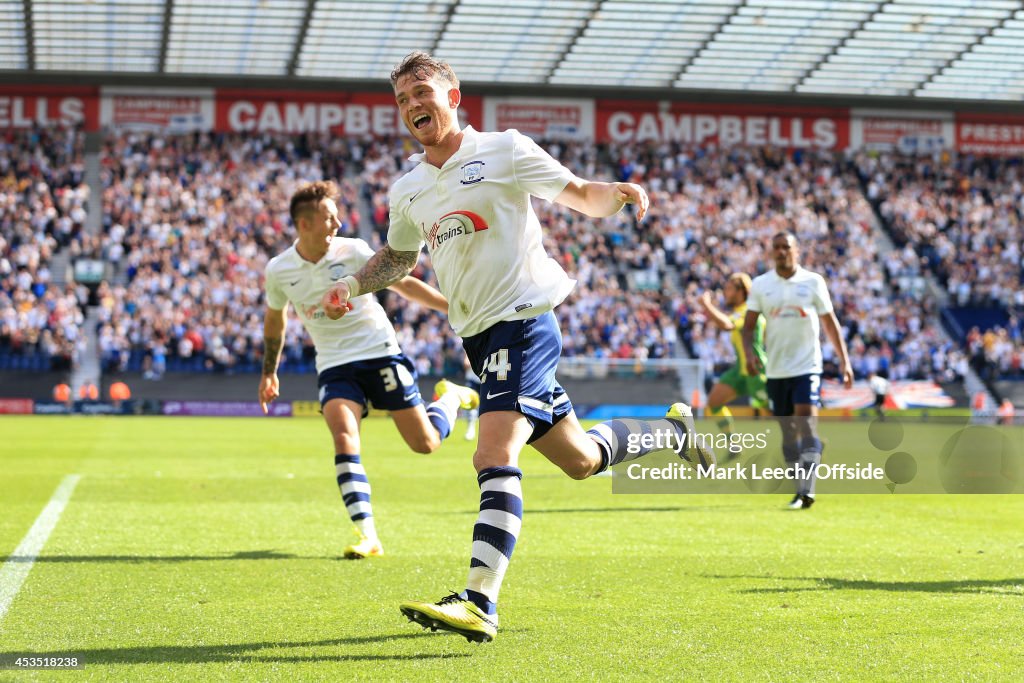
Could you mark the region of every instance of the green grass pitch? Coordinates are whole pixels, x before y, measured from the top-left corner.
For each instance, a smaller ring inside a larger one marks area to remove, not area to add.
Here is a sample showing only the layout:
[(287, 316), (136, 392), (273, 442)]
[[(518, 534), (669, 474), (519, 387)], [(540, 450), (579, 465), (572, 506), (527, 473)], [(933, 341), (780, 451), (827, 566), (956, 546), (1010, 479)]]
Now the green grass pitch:
[(79, 672), (0, 672), (0, 680), (393, 680), (397, 681), (680, 680), (1024, 680), (1024, 496), (827, 496), (809, 513), (785, 512), (786, 495), (612, 495), (609, 478), (572, 482), (530, 449), (523, 456), (525, 506), (524, 527), (501, 595), (501, 629), (495, 642), (478, 646), (452, 634), (425, 632), (401, 618), (397, 604), (404, 599), (434, 599), (464, 587), (478, 496), (463, 427), (433, 456), (418, 456), (405, 449), (389, 420), (371, 419), (364, 426), (363, 453), (386, 557), (362, 562), (341, 561), (341, 549), (353, 539), (334, 480), (332, 451), (326, 429), (318, 419), (7, 417), (0, 419), (0, 563), (8, 560), (66, 474), (83, 476), (62, 516), (0, 626), (0, 652), (80, 653), (87, 667)]

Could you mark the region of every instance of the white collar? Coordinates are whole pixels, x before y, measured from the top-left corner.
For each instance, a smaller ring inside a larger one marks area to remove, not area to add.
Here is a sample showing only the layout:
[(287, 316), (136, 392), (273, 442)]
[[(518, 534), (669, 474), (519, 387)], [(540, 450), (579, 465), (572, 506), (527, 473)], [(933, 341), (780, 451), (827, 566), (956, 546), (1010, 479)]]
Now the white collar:
[[(324, 262), (330, 254), (330, 249), (331, 245), (328, 245), (328, 249), (325, 253), (323, 257), (316, 262), (312, 262), (303, 257), (298, 251), (299, 240), (295, 239), (292, 246), (296, 259), (302, 264), (307, 264), (311, 266), (319, 265)], [(333, 238), (332, 243), (333, 245)]]

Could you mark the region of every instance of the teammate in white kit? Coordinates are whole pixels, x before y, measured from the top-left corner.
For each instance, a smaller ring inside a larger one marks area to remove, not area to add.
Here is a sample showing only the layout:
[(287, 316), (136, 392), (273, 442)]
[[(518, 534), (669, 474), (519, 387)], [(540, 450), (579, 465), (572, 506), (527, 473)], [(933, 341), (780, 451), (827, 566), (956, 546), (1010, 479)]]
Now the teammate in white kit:
[(473, 459), (481, 491), (480, 514), (474, 527), (471, 562), (466, 590), (435, 603), (403, 602), (401, 612), (425, 627), (454, 631), (472, 640), (489, 641), (496, 635), (498, 593), (520, 530), (522, 511), (521, 469), (517, 468), (519, 452), (528, 442), (573, 479), (582, 479), (654, 450), (628, 447), (628, 435), (650, 431), (675, 437), (682, 458), (707, 461), (711, 456), (697, 445), (690, 449), (693, 423), (688, 406), (675, 404), (664, 421), (614, 420), (585, 432), (575, 417), (570, 400), (554, 376), (561, 349), (561, 334), (552, 309), (567, 297), (575, 283), (543, 249), (541, 227), (531, 204), (531, 195), (556, 202), (593, 217), (610, 216), (632, 203), (639, 221), (648, 209), (647, 193), (637, 184), (590, 182), (576, 177), (531, 140), (515, 131), (484, 133), (460, 128), (455, 114), (461, 99), (458, 80), (450, 66), (423, 53), (412, 53), (393, 71), (391, 80), (402, 120), (425, 151), (410, 158), (418, 164), (391, 187), (388, 243), (356, 275), (344, 277), (323, 302), (329, 317), (344, 316), (347, 299), (385, 287), (412, 270), (425, 243), (449, 306), (449, 321), (462, 339), (474, 371), (481, 378), (478, 445)]
[[(418, 453), (432, 453), (449, 434), (459, 408), (471, 409), (480, 403), (476, 392), (442, 380), (438, 386), (439, 399), (424, 409), (416, 381), (415, 366), (399, 349), (393, 326), (375, 297), (362, 297), (351, 302), (350, 311), (342, 320), (327, 319), (320, 301), (335, 282), (361, 268), (374, 253), (365, 241), (334, 235), (340, 225), (335, 202), (336, 187), (330, 182), (314, 182), (299, 188), (291, 198), (290, 213), (298, 235), (294, 245), (268, 262), (265, 279), (267, 309), (264, 324), (264, 361), (258, 396), (263, 410), (279, 395), (278, 366), (286, 328), (286, 308), (290, 302), (315, 344), (320, 403), (325, 421), (334, 439), (337, 482), (350, 517), (360, 537), (358, 542), (346, 548), (343, 555), (354, 560), (384, 554), (376, 532), (370, 501), (370, 486), (360, 459), (360, 422), (370, 404), (388, 411), (408, 446)], [(414, 277), (405, 277), (389, 287), (411, 301), (445, 313), (448, 305), (441, 293)]]
[[(852, 387), (853, 374), (846, 348), (823, 276), (800, 267), (798, 243), (793, 233), (781, 232), (773, 236), (772, 247), (776, 268), (754, 279), (748, 300), (743, 335), (748, 371), (753, 374), (764, 371), (767, 377), (766, 390), (773, 413), (779, 420), (783, 435), (783, 454), (788, 464), (798, 464), (808, 475), (798, 480), (796, 494), (788, 506), (792, 509), (808, 509), (815, 501), (815, 468), (821, 461), (822, 444), (816, 433), (816, 419), (820, 405), (820, 382), (822, 370), (822, 352), (819, 338), (821, 325), (838, 354), (840, 370), (846, 388)], [(765, 339), (766, 363), (763, 369), (753, 346), (753, 334), (760, 314), (766, 317)]]

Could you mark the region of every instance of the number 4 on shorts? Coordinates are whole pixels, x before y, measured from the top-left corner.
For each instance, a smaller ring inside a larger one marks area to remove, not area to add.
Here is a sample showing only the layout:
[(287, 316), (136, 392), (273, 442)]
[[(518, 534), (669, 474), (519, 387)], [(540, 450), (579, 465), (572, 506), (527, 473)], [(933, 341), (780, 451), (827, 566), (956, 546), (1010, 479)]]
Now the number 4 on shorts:
[(502, 381), (506, 380), (509, 372), (512, 368), (508, 358), (508, 350), (503, 348), (491, 354), (485, 368), (485, 375), (481, 377), (481, 381), (486, 381), (486, 373), (491, 372), (496, 373), (498, 381)]

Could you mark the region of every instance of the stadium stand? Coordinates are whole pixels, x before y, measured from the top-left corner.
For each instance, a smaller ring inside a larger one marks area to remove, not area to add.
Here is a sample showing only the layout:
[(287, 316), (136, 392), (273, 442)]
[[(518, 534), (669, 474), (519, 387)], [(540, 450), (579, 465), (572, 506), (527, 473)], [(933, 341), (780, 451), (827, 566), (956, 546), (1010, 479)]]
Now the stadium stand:
[[(826, 272), (851, 345), (859, 375), (881, 369), (894, 378), (933, 378), (952, 382), (962, 377), (962, 356), (929, 322), (935, 309), (912, 287), (887, 289), (882, 259), (871, 235), (874, 218), (848, 163), (833, 154), (800, 154), (794, 160), (778, 149), (735, 149), (721, 151), (673, 146), (622, 147), (575, 143), (545, 143), (550, 152), (579, 175), (610, 180), (634, 180), (648, 186), (653, 200), (649, 218), (637, 226), (626, 213), (606, 220), (592, 220), (540, 201), (534, 205), (546, 229), (546, 246), (579, 281), (576, 291), (558, 311), (565, 339), (565, 355), (647, 359), (674, 355), (682, 339), (692, 354), (706, 360), (709, 370), (720, 369), (734, 362), (727, 336), (708, 325), (695, 299), (704, 288), (719, 289), (732, 271), (759, 273), (772, 267), (764, 249), (749, 249), (751, 243), (766, 244), (773, 233), (787, 226), (785, 215), (793, 216), (796, 232), (809, 246), (805, 264)], [(392, 162), (396, 175), (402, 165)]]
[(84, 183), (83, 134), (73, 129), (38, 127), (23, 131), (7, 130), (0, 138), (0, 370), (57, 371), (69, 369), (84, 347), (80, 327), (84, 319), (82, 307), (87, 295), (84, 288), (64, 284), (64, 274), (51, 272), (52, 258), (62, 249), (75, 250), (88, 207), (89, 187)]
[[(157, 137), (129, 134), (109, 136), (101, 153), (104, 233), (98, 248), (117, 273), (113, 282), (102, 288), (100, 346), (106, 369), (143, 369), (149, 378), (158, 378), (165, 371), (256, 370), (262, 335), (262, 273), (269, 255), (288, 246), (288, 197), (300, 181), (341, 177), (343, 233), (361, 220), (355, 210), (355, 186), (344, 180), (346, 167), (354, 157), (349, 141), (308, 136), (254, 136), (198, 135)], [(294, 318), (290, 325), (286, 367), (290, 370), (311, 371), (311, 346)]]
[(1024, 292), (1020, 289), (1021, 243), (1021, 211), (1024, 206), (1023, 176), (1020, 161), (967, 156), (940, 161), (885, 154), (861, 156), (859, 165), (861, 173), (869, 182), (869, 194), (879, 202), (879, 209), (894, 237), (902, 244), (909, 244), (939, 277), (957, 305), (1024, 307)]
[[(694, 355), (713, 372), (734, 362), (727, 337), (708, 324), (695, 300), (703, 289), (719, 289), (731, 272), (760, 273), (772, 266), (764, 245), (773, 233), (791, 225), (805, 246), (805, 264), (826, 274), (859, 376), (878, 369), (895, 378), (962, 379), (969, 360), (980, 372), (1019, 376), (1023, 358), (1018, 317), (1005, 315), (995, 326), (977, 319), (978, 303), (1020, 307), (1019, 254), (1009, 245), (1017, 234), (1020, 190), (1016, 166), (1006, 162), (937, 164), (890, 155), (858, 156), (761, 148), (706, 149), (678, 144), (627, 146), (546, 142), (550, 152), (583, 177), (643, 182), (653, 196), (649, 218), (637, 225), (628, 212), (597, 221), (540, 201), (535, 207), (546, 229), (546, 247), (580, 283), (566, 304), (558, 309), (567, 355), (637, 359)], [(268, 258), (291, 242), (286, 199), (299, 182), (331, 177), (340, 183), (343, 234), (364, 234), (376, 249), (387, 230), (387, 191), (413, 151), (405, 138), (369, 140), (311, 135), (227, 134), (154, 135), (109, 133), (101, 150), (103, 234), (93, 237), (80, 234), (89, 189), (82, 182), (81, 137), (56, 131), (10, 134), (5, 141), (0, 360), (9, 369), (71, 362), (84, 293), (54, 287), (46, 266), (52, 252), (64, 245), (73, 255), (102, 258), (114, 275), (95, 292), (100, 305), (99, 354), (107, 371), (140, 371), (153, 380), (166, 372), (255, 372), (259, 369), (262, 313), (261, 274)], [(461, 346), (442, 316), (388, 294), (383, 297), (403, 345), (423, 375), (458, 375), (462, 366)], [(949, 342), (931, 323), (939, 309), (922, 284), (930, 272), (939, 277), (962, 309), (945, 314), (979, 329), (961, 345)], [(312, 372), (312, 346), (297, 320), (290, 319), (283, 371)], [(883, 255), (874, 238), (874, 204), (899, 247)], [(435, 283), (429, 257), (424, 254), (415, 275)]]
[(902, 265), (916, 262), (935, 275), (948, 294), (951, 305), (943, 311), (943, 319), (954, 337), (964, 346), (973, 366), (984, 379), (1020, 377), (1024, 351), (1019, 313), (1024, 309), (1024, 292), (1021, 288), (1024, 199), (1024, 176), (1019, 159), (1003, 159), (968, 156), (928, 159), (892, 154), (864, 154), (857, 157), (858, 168), (869, 198), (874, 202), (891, 236), (902, 246)]
[[(677, 268), (684, 291), (682, 306), (676, 305), (682, 337), (690, 344), (694, 355), (707, 361), (709, 371), (735, 362), (728, 336), (709, 325), (695, 299), (703, 289), (720, 289), (731, 272), (761, 273), (773, 267), (765, 246), (773, 234), (788, 227), (794, 230), (803, 245), (805, 266), (825, 273), (859, 375), (883, 369), (893, 378), (956, 378), (959, 356), (928, 322), (932, 311), (928, 300), (887, 288), (883, 259), (872, 235), (874, 215), (844, 157), (828, 153), (800, 153), (788, 156), (783, 150), (766, 148), (717, 151), (677, 146), (653, 147), (638, 151), (611, 149), (611, 155), (620, 158), (621, 177), (631, 176), (651, 187), (653, 207), (643, 229), (664, 249), (667, 265)], [(826, 346), (826, 362), (833, 360)]]

